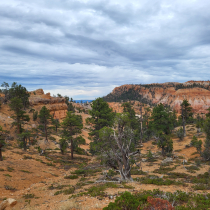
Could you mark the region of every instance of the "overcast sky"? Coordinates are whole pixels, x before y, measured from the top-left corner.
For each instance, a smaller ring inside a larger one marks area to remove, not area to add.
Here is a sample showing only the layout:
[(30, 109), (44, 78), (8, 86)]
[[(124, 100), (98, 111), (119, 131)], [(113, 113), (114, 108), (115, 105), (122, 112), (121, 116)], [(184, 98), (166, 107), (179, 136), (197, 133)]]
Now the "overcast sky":
[(37, 0), (33, 1), (19, 0), (1, 0), (0, 6), (0, 82), (6, 82), (10, 84), (15, 81), (30, 90), (41, 88), (52, 94), (68, 95), (74, 99), (93, 99), (97, 97), (107, 95), (114, 87), (126, 84), (140, 84), (171, 81), (182, 82), (190, 80), (210, 80), (210, 0), (204, 0), (129, 0)]

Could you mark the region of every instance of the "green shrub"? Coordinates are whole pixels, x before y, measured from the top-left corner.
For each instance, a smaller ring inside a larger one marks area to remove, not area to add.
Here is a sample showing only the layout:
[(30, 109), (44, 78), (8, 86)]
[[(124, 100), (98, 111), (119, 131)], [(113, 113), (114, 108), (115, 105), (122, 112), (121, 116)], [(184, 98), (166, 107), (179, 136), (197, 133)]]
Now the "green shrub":
[(33, 173), (26, 170), (20, 170), (21, 172), (28, 173)]
[(126, 192), (121, 195), (122, 196), (117, 197), (114, 203), (111, 202), (107, 207), (103, 208), (103, 210), (118, 210), (122, 209), (127, 210), (133, 210), (137, 209), (140, 204), (139, 200), (133, 196), (130, 192)]
[(4, 174), (2, 175), (9, 177), (13, 177), (9, 174)]
[(146, 175), (147, 173), (141, 170), (131, 169), (131, 175)]
[(27, 199), (31, 198), (34, 198), (35, 195), (33, 194), (27, 194), (23, 195), (23, 198)]
[(200, 169), (196, 166), (190, 165), (192, 166), (186, 166), (186, 169), (191, 173), (196, 173), (194, 172), (199, 170)]
[(109, 176), (114, 176), (118, 174), (117, 172), (112, 169), (109, 169), (108, 173), (106, 174)]
[(74, 187), (69, 187), (69, 189), (61, 190), (62, 191), (57, 191), (53, 194), (56, 195), (58, 195), (63, 193), (64, 195), (68, 195), (74, 193), (75, 189)]
[(11, 172), (15, 170), (11, 167), (7, 167), (7, 171)]
[(196, 135), (195, 137), (194, 135), (193, 138), (191, 141), (191, 145), (194, 147), (196, 147), (197, 151), (197, 152), (201, 154), (202, 145), (202, 141), (197, 139)]
[(176, 169), (176, 167), (172, 167), (174, 168), (160, 166), (160, 168), (158, 169), (156, 169), (152, 172), (154, 173), (165, 174), (169, 172), (170, 171), (172, 171)]
[(17, 189), (13, 187), (8, 185), (6, 185), (3, 187), (7, 190), (15, 191)]
[(70, 176), (65, 176), (64, 179), (77, 179), (79, 177), (76, 175), (68, 175)]

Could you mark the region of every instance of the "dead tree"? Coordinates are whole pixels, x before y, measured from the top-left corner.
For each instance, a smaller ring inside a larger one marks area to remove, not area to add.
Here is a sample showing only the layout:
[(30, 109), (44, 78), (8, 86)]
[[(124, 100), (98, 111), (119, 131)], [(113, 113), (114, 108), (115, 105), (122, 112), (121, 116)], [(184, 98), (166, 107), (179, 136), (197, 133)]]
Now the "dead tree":
[(182, 115), (182, 119), (183, 129), (184, 137), (186, 137), (186, 133), (185, 126), (186, 123), (185, 118), (183, 107), (183, 105), (181, 109), (182, 112), (181, 117)]
[(0, 143), (0, 161), (3, 161), (2, 150), (2, 148), (4, 145)]
[(124, 113), (122, 114), (117, 114), (116, 121), (116, 126), (114, 129), (108, 128), (106, 127), (100, 130), (100, 140), (101, 140), (98, 148), (102, 148), (100, 150), (103, 163), (113, 168), (117, 171), (119, 171), (121, 177), (121, 181), (132, 181), (131, 174), (131, 159), (135, 160), (133, 159), (134, 155), (138, 154), (141, 152), (139, 150), (135, 151), (133, 140), (134, 140), (134, 134), (132, 130), (130, 129), (129, 124), (129, 118), (128, 114)]
[(142, 126), (143, 121), (142, 118), (142, 104), (140, 104), (140, 116), (141, 114), (140, 121), (141, 125), (140, 136), (140, 145), (142, 145), (142, 137), (143, 139)]

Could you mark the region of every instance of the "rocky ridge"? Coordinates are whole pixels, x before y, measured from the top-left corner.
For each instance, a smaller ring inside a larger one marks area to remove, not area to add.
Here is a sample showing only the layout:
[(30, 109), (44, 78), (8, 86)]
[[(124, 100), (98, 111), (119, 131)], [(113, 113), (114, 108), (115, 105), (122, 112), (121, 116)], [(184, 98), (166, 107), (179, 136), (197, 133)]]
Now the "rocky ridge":
[(104, 97), (105, 100), (109, 102), (118, 102), (124, 100), (124, 101), (129, 100), (134, 100), (141, 101), (147, 104), (153, 105), (161, 103), (166, 104), (180, 113), (180, 105), (184, 99), (187, 99), (192, 106), (195, 113), (207, 113), (206, 109), (210, 107), (210, 81), (187, 81), (189, 82), (181, 83), (170, 82), (166, 83), (156, 83), (144, 85), (123, 85), (114, 89), (111, 93)]
[(37, 89), (37, 90), (30, 92), (30, 95), (29, 102), (32, 108), (38, 111), (40, 111), (43, 106), (45, 106), (49, 109), (51, 114), (53, 115), (55, 119), (61, 119), (65, 118), (67, 110), (67, 105), (65, 102), (65, 98), (61, 97), (52, 97), (49, 92), (48, 94), (47, 92), (45, 95), (43, 89)]

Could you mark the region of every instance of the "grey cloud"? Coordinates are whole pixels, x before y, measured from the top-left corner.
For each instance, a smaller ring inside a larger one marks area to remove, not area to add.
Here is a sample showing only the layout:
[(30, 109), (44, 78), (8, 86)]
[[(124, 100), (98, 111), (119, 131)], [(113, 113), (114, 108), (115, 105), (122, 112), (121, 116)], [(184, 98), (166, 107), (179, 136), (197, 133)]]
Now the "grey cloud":
[[(140, 1), (134, 0), (129, 2), (124, 0), (100, 0), (96, 1), (90, 0), (65, 0), (61, 1), (51, 0), (40, 0), (29, 2), (22, 0), (9, 0), (5, 2), (0, 2), (0, 70), (2, 81), (18, 81), (24, 84), (29, 88), (38, 88), (42, 86), (50, 90), (74, 89), (91, 91), (90, 98), (96, 93), (90, 90), (99, 90), (98, 94), (111, 91), (114, 86), (131, 83), (140, 83), (161, 82), (175, 80), (179, 82), (197, 78), (203, 80), (209, 79), (210, 55), (210, 25), (209, 21), (210, 15), (209, 11), (210, 2), (206, 0), (194, 1), (185, 1), (177, 0), (173, 2), (166, 0), (144, 0)], [(81, 91), (78, 97), (84, 96)]]

